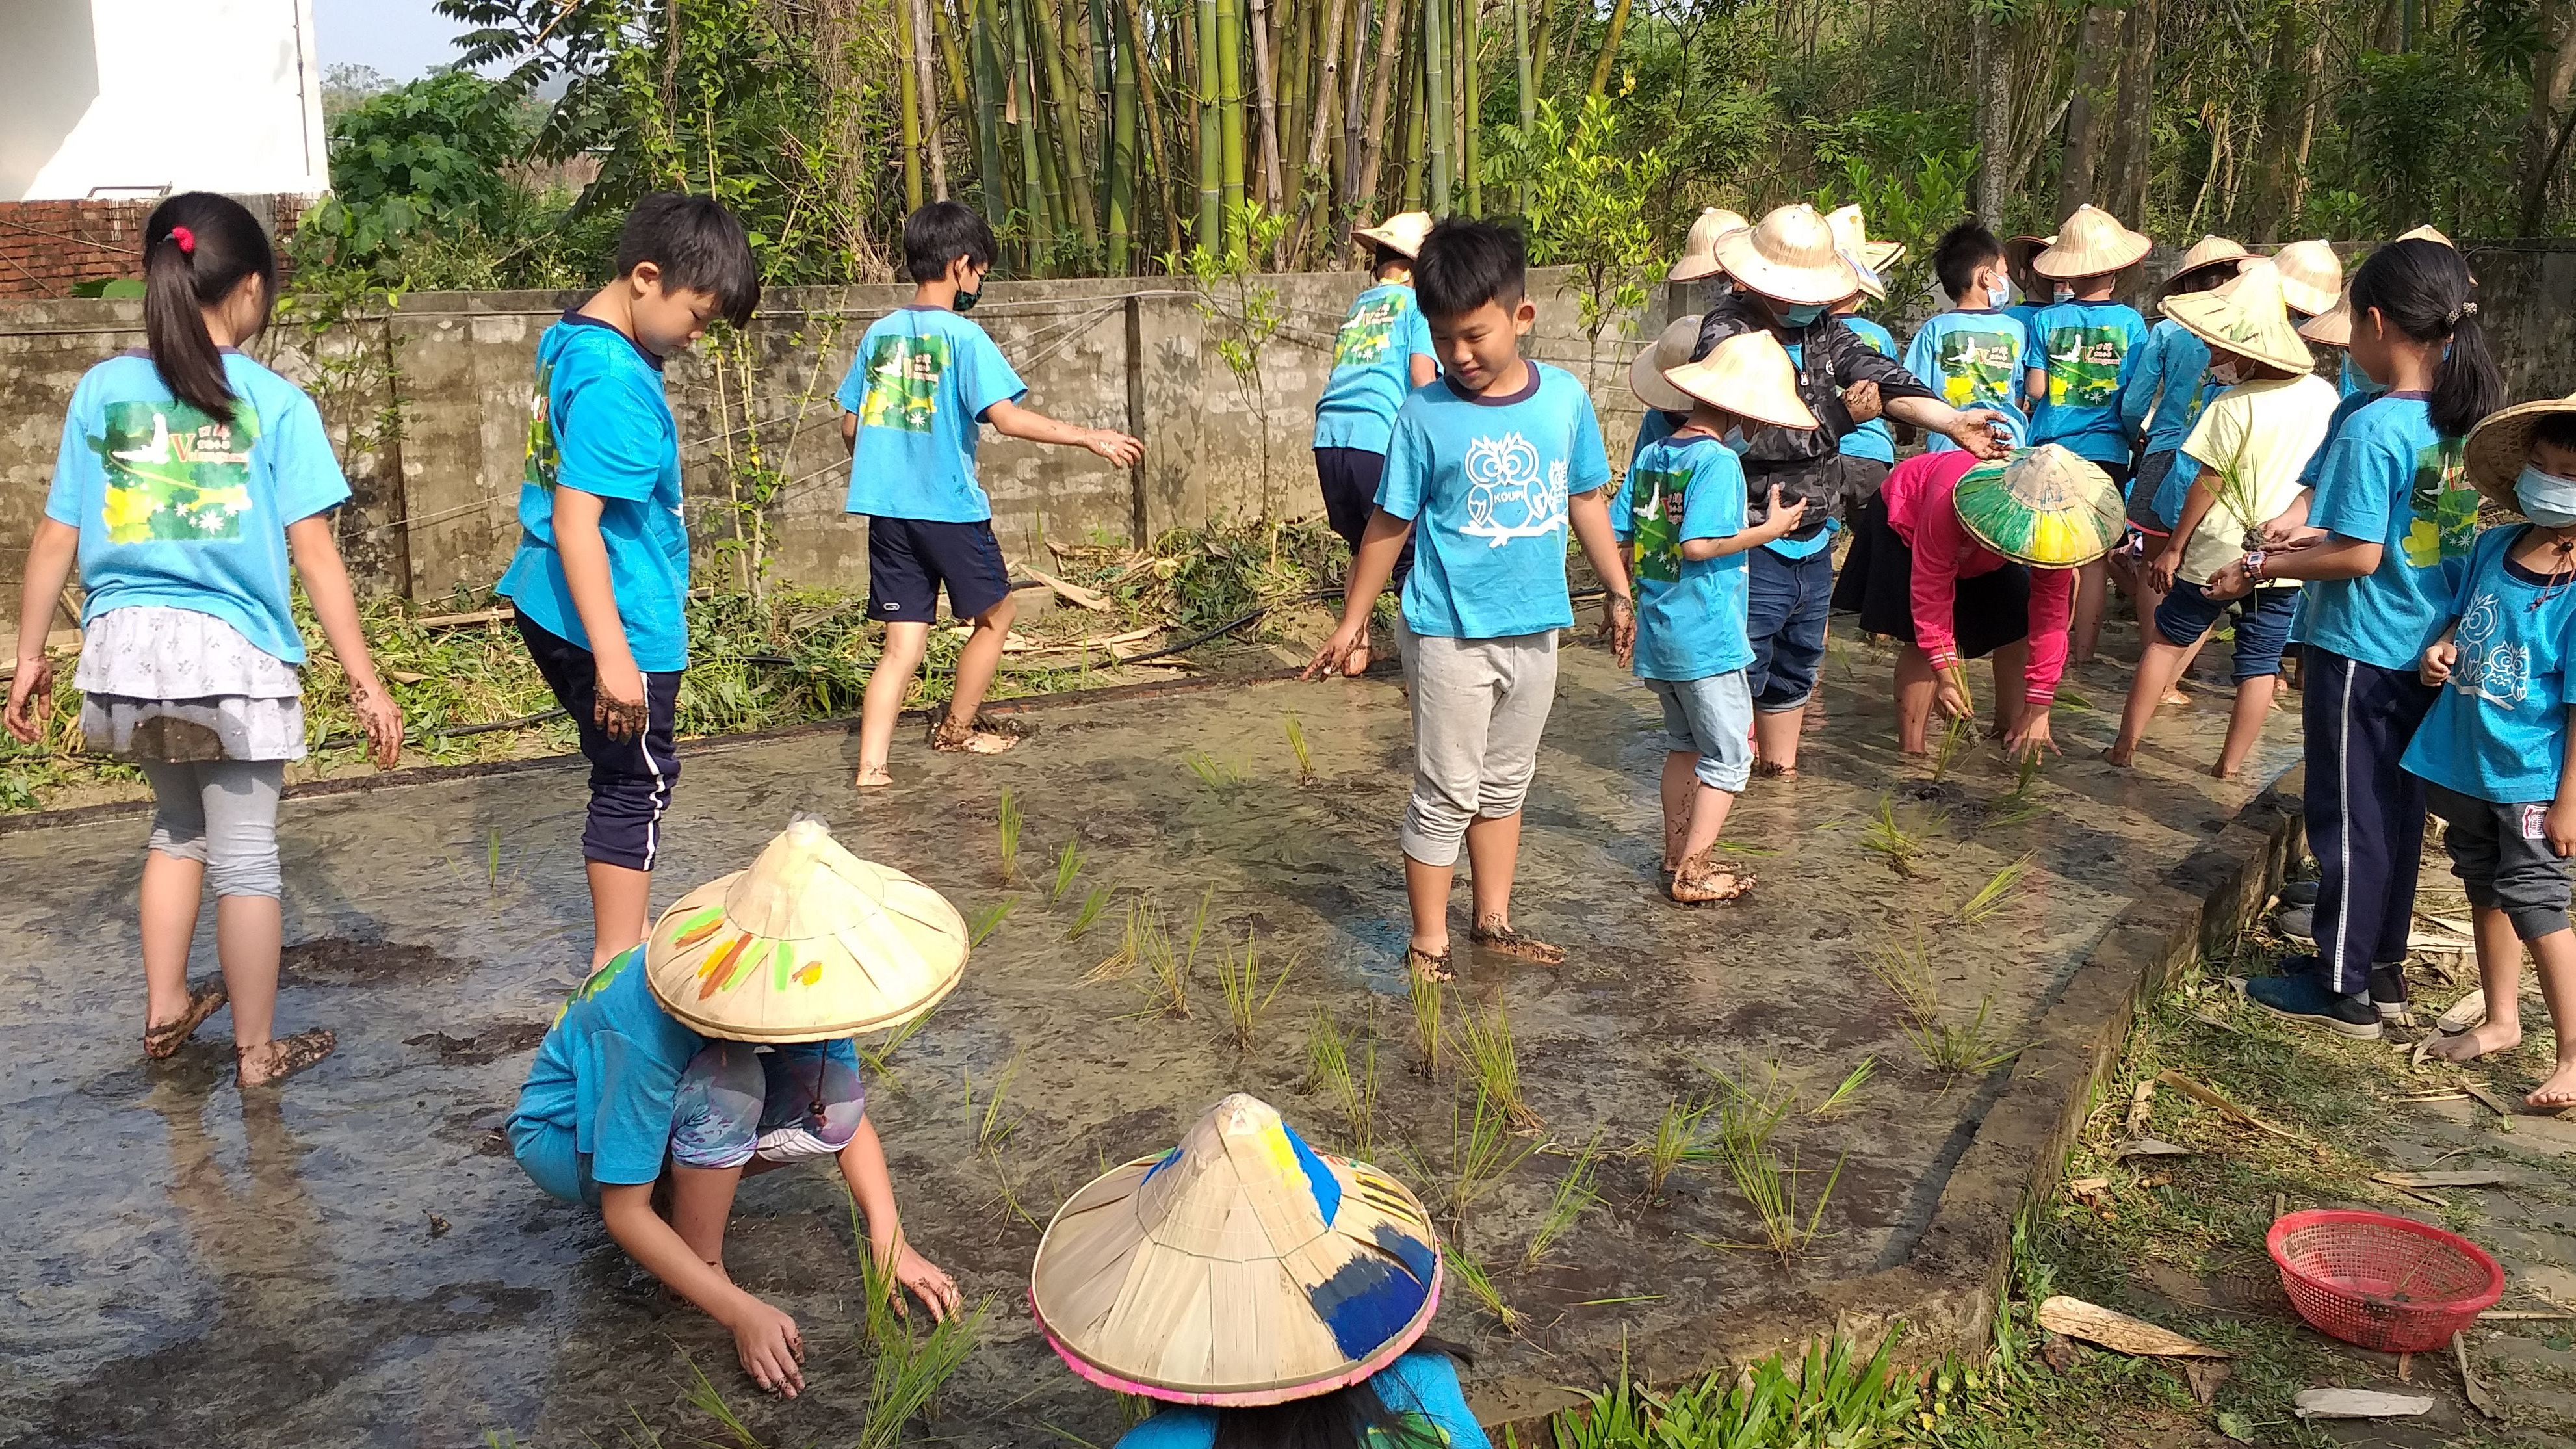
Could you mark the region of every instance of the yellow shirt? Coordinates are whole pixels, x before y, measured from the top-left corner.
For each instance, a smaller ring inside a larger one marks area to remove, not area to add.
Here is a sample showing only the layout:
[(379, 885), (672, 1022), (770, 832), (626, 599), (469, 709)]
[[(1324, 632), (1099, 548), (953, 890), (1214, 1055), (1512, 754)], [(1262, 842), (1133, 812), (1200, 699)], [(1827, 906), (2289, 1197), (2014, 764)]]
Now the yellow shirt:
[(2217, 499), (2186, 543), (2178, 577), (2201, 586), (2244, 554), (2244, 535), (2287, 509), (2301, 490), (2300, 473), (2321, 442), (2341, 395), (2334, 383), (2310, 373), (2293, 378), (2252, 381), (2227, 389), (2206, 405), (2181, 449), (2184, 459), (2218, 472)]

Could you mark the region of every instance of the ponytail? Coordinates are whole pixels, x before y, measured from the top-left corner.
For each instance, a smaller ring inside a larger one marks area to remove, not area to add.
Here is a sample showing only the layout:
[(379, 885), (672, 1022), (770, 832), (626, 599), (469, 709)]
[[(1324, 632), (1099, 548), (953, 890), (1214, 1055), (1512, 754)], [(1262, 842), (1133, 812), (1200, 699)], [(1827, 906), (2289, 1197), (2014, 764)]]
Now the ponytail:
[(261, 279), (262, 327), (276, 294), (277, 268), (274, 250), (258, 220), (240, 203), (213, 193), (193, 192), (173, 196), (157, 206), (146, 223), (144, 250), (144, 323), (147, 346), (158, 375), (173, 395), (217, 421), (231, 422), (236, 399), (225, 373), (224, 360), (206, 325), (202, 309), (220, 304), (249, 276)]
[(2374, 251), (2353, 276), (2350, 303), (2357, 323), (2374, 307), (2393, 328), (2417, 343), (2446, 343), (2435, 372), (2429, 410), (2436, 432), (2449, 439), (2465, 436), (2480, 420), (2505, 406), (2505, 384), (2478, 315), (2474, 281), (2461, 255), (2449, 245), (2421, 238), (2396, 241)]

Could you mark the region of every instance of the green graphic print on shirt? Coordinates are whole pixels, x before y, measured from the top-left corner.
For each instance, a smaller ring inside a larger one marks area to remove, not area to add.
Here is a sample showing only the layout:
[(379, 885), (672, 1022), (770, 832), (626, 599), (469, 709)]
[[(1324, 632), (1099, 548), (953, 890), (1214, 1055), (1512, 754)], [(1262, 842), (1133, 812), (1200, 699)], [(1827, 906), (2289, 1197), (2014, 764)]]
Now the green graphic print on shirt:
[(551, 427), (549, 398), (555, 362), (550, 358), (538, 364), (526, 445), (523, 481), (551, 494), (555, 490), (560, 466), (560, 449)]
[(1679, 531), (1684, 512), (1687, 472), (1642, 470), (1634, 485), (1633, 539), (1636, 577), (1667, 583), (1679, 581), (1681, 565)]
[(2020, 368), (2020, 351), (2009, 334), (1994, 332), (1952, 331), (1937, 337), (1937, 360), (1944, 400), (1955, 409), (1974, 405), (2012, 403), (2016, 389), (2014, 379)]
[(2121, 369), (2128, 341), (2125, 331), (2115, 326), (2083, 327), (2056, 327), (2047, 337), (2049, 404), (2058, 407), (2094, 407), (2107, 405), (2117, 396)]
[(868, 380), (860, 413), (861, 425), (910, 432), (931, 432), (936, 415), (940, 385), (951, 359), (949, 338), (943, 334), (913, 335), (887, 333), (876, 338), (866, 364)]
[(1389, 296), (1355, 313), (1344, 322), (1336, 336), (1333, 367), (1373, 365), (1384, 358), (1391, 346), (1394, 324), (1405, 306), (1401, 298)]
[(111, 543), (234, 541), (242, 537), (242, 518), (252, 508), (249, 485), (250, 452), (259, 434), (257, 415), (246, 402), (237, 402), (235, 422), (218, 422), (183, 401), (125, 400), (104, 404), (103, 435), (90, 440), (102, 459), (107, 484), (103, 512)]
[(2463, 440), (2445, 439), (2417, 451), (2415, 476), (2409, 499), (2413, 520), (2403, 544), (2408, 563), (2419, 568), (2466, 557), (2475, 541), (2481, 494), (2465, 479)]
[(1383, 1427), (1371, 1426), (1366, 1432), (1366, 1449), (1423, 1449), (1427, 1446), (1448, 1446), (1454, 1442), (1444, 1428), (1427, 1416), (1415, 1410), (1403, 1410), (1394, 1415), (1401, 1430), (1399, 1435)]

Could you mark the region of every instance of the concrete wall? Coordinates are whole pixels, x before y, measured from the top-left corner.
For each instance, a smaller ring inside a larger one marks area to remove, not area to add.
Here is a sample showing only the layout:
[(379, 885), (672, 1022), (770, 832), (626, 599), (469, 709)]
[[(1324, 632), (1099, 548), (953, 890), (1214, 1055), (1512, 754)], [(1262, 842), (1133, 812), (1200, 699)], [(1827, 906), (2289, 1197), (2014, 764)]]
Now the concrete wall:
[(0, 88), (0, 200), (75, 199), (180, 189), (318, 196), (328, 185), (317, 62), (308, 0), (0, 0), (0, 33), (11, 53), (10, 82)]

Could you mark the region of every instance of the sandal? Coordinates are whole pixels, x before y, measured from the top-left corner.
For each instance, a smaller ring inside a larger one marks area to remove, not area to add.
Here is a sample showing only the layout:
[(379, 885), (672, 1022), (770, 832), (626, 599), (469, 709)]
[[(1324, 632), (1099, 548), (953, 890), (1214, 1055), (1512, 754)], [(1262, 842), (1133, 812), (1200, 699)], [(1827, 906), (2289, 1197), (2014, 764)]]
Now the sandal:
[(1450, 983), (1457, 979), (1451, 964), (1451, 953), (1446, 951), (1435, 955), (1423, 952), (1408, 945), (1406, 952), (1406, 967), (1411, 974), (1425, 980), (1437, 983)]
[[(273, 1050), (270, 1073), (256, 1081), (250, 1080), (245, 1072), (240, 1080), (244, 1087), (271, 1086), (318, 1063), (330, 1055), (336, 1048), (336, 1035), (327, 1029), (313, 1029), (274, 1040), (266, 1045)], [(253, 1049), (236, 1047), (237, 1069), (245, 1068)]]
[(1668, 887), (1669, 895), (1675, 902), (1694, 905), (1736, 900), (1746, 894), (1756, 882), (1750, 873), (1740, 874), (1727, 867), (1718, 866), (1704, 857), (1691, 862), (1673, 878)]
[(186, 1011), (174, 1020), (155, 1026), (147, 1024), (143, 1049), (148, 1059), (163, 1060), (172, 1057), (208, 1018), (227, 1004), (228, 994), (226, 987), (219, 983), (190, 995)]
[(1471, 930), (1470, 939), (1476, 947), (1542, 965), (1555, 966), (1563, 964), (1567, 955), (1562, 948), (1522, 934), (1507, 924), (1479, 925)]

